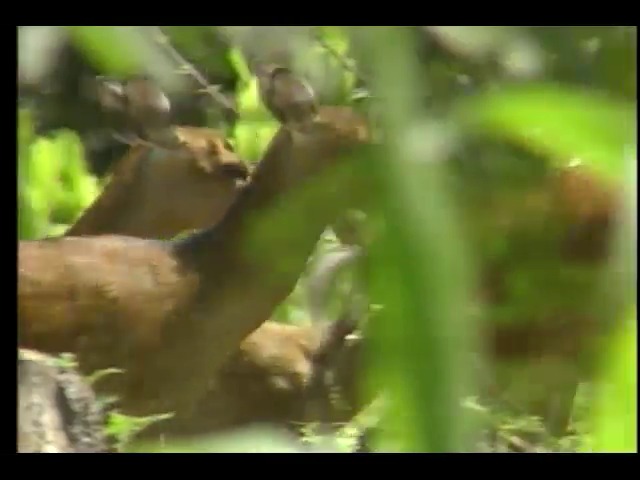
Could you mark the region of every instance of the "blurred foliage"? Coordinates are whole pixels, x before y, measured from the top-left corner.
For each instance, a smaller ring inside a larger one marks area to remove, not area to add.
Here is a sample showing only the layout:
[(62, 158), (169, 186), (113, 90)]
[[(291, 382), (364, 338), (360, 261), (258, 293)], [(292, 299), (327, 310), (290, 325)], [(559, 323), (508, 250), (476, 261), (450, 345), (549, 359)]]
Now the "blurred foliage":
[[(321, 41), (300, 57), (301, 69), (320, 92), (323, 103), (349, 103), (356, 89), (372, 89), (358, 105), (369, 107), (373, 121), (380, 124), (390, 141), (377, 177), (379, 200), (388, 226), (371, 280), (385, 306), (382, 320), (373, 325), (372, 373), (375, 386), (385, 385), (391, 398), (382, 415), (389, 427), (378, 443), (383, 449), (409, 451), (449, 451), (469, 448), (470, 416), (453, 400), (472, 387), (473, 373), (461, 353), (477, 339), (461, 310), (475, 263), (458, 230), (459, 215), (451, 201), (447, 174), (433, 167), (447, 158), (459, 163), (470, 180), (463, 194), (473, 195), (475, 185), (508, 184), (520, 191), (540, 166), (530, 158), (545, 157), (555, 166), (581, 161), (608, 182), (623, 183), (626, 174), (625, 153), (630, 148), (636, 153), (636, 117), (636, 27), (427, 27), (430, 34), (388, 27), (321, 27), (314, 31)], [(76, 136), (64, 131), (51, 140), (33, 138), (29, 113), (20, 110), (18, 135), (19, 239), (41, 238), (61, 233), (99, 193), (100, 183), (87, 172)], [(583, 442), (586, 451), (636, 451), (636, 300), (628, 299), (629, 320), (604, 357), (603, 377), (593, 415), (594, 435)], [(238, 152), (246, 159), (257, 160), (278, 125), (258, 100), (256, 84), (238, 47), (211, 56), (211, 27), (167, 26), (172, 40), (189, 52), (189, 61), (237, 80), (234, 93), (240, 118), (230, 136)], [(71, 27), (73, 39), (101, 70), (126, 73), (143, 63), (156, 63), (151, 49), (135, 36), (121, 37), (107, 27)], [(177, 446), (169, 450), (188, 451), (241, 450), (300, 451), (286, 443), (260, 433), (228, 444)], [(305, 319), (299, 290), (274, 315), (280, 321), (299, 322)], [(542, 307), (567, 299), (534, 299)], [(319, 249), (328, 248), (336, 241), (328, 234)], [(539, 283), (563, 281), (541, 277)], [(125, 428), (119, 416), (114, 429)], [(517, 426), (512, 418), (505, 429)], [(566, 275), (586, 275), (578, 271)]]
[(594, 416), (594, 445), (586, 445), (587, 450), (603, 452), (637, 452), (637, 327), (636, 308), (632, 309), (624, 319), (623, 326), (614, 338), (603, 359), (602, 383), (597, 398)]
[(510, 138), (533, 150), (548, 156), (562, 167), (572, 160), (586, 163), (599, 174), (618, 182), (622, 181), (624, 152), (634, 141), (636, 129), (634, 111), (635, 105), (574, 88), (545, 85), (528, 85), (524, 87), (513, 87), (475, 97), (464, 104), (458, 115), (461, 122), (475, 124), (492, 134)]
[(63, 132), (52, 140), (37, 139), (34, 143), (29, 131), (29, 120), (27, 112), (20, 112), (19, 155), (19, 197), (24, 204), (19, 213), (19, 227), (18, 234), (20, 239), (37, 238), (61, 233), (84, 209), (90, 205), (100, 191), (98, 179), (89, 175), (81, 153), (81, 146), (73, 133)]
[(467, 325), (467, 315), (462, 310), (468, 290), (466, 253), (459, 239), (455, 212), (445, 191), (441, 169), (430, 168), (427, 176), (416, 169), (424, 160), (424, 153), (432, 148), (425, 142), (426, 150), (412, 149), (406, 135), (422, 120), (419, 106), (412, 92), (419, 92), (426, 79), (419, 76), (405, 33), (399, 29), (386, 29), (370, 31), (365, 39), (371, 46), (372, 73), (383, 100), (382, 104), (385, 114), (381, 120), (389, 140), (389, 149), (382, 154), (385, 160), (377, 174), (380, 185), (380, 201), (386, 227), (381, 241), (374, 253), (375, 270), (372, 275), (374, 296), (384, 307), (379, 322), (373, 323), (371, 333), (376, 347), (371, 358), (374, 371), (381, 378), (375, 383), (387, 386), (389, 408), (385, 415), (385, 427), (395, 439), (399, 448), (406, 451), (460, 451), (469, 447), (470, 438), (465, 430), (467, 417), (458, 402), (463, 388), (467, 387), (465, 352), (472, 351), (468, 342), (473, 332)]
[[(74, 26), (68, 28), (74, 43), (80, 48), (99, 71), (103, 71), (115, 75), (127, 75), (137, 72), (145, 60), (143, 51), (139, 48), (133, 49), (129, 48), (130, 43), (140, 44), (142, 39), (136, 38), (135, 30), (125, 30), (107, 26), (102, 28), (96, 28), (88, 26)], [(111, 49), (122, 51), (127, 50), (129, 55), (110, 55), (111, 50), (107, 50), (107, 46)]]

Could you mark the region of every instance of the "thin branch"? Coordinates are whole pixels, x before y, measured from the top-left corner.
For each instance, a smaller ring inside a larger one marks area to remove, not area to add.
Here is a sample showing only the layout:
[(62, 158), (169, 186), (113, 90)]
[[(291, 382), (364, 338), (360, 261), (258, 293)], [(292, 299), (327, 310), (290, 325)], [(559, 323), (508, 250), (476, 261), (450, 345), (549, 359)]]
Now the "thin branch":
[(131, 147), (139, 145), (155, 148), (166, 151), (170, 151), (171, 149), (167, 147), (154, 142), (149, 141), (142, 138), (136, 135), (122, 135), (116, 132), (111, 132), (112, 138), (117, 141)]
[(210, 85), (205, 77), (190, 63), (172, 46), (168, 37), (157, 25), (154, 33), (155, 40), (163, 49), (178, 65), (180, 69), (191, 76), (202, 88), (199, 92), (209, 94), (214, 101), (224, 109), (231, 112), (237, 116), (238, 112), (232, 102), (220, 91), (220, 87), (216, 85)]
[(353, 73), (357, 80), (365, 84), (368, 84), (367, 79), (361, 75), (356, 68), (355, 61), (351, 59), (347, 59), (342, 55), (325, 40), (319, 32), (314, 32), (314, 38), (322, 48), (326, 50), (330, 55), (334, 57), (343, 68), (351, 73)]

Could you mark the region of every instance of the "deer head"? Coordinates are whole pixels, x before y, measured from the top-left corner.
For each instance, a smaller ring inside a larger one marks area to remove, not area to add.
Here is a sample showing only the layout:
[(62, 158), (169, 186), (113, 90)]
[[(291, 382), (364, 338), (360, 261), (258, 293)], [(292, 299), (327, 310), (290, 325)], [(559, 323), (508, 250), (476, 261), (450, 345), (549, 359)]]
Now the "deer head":
[(166, 122), (170, 106), (164, 93), (146, 79), (135, 79), (124, 85), (112, 81), (100, 80), (97, 91), (101, 103), (107, 111), (124, 117), (138, 132), (142, 132), (143, 139), (131, 139), (132, 145), (124, 157), (116, 163), (111, 172), (111, 178), (101, 195), (65, 234), (74, 236), (114, 233), (145, 237), (168, 238), (184, 230), (203, 228), (217, 222), (235, 198), (249, 171), (248, 166), (234, 153), (233, 148), (221, 132), (213, 129), (194, 127), (172, 127)]

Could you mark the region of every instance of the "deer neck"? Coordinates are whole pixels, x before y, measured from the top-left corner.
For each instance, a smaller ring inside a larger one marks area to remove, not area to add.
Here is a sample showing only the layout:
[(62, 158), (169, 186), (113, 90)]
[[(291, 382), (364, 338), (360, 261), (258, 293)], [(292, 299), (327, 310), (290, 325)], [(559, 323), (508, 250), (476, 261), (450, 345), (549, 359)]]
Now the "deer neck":
[(85, 210), (72, 226), (65, 232), (64, 236), (85, 236), (107, 234), (129, 235), (133, 233), (128, 229), (126, 220), (130, 209), (130, 205), (134, 202), (133, 193), (141, 179), (143, 166), (146, 162), (146, 157), (150, 151), (147, 145), (135, 145), (130, 150), (114, 167), (109, 181), (100, 195), (87, 210)]
[[(304, 161), (308, 163), (313, 151), (296, 147), (287, 129), (281, 128), (274, 137), (252, 175), (251, 181), (244, 187), (221, 221), (217, 224), (173, 243), (175, 253), (192, 267), (198, 270), (202, 279), (213, 277), (219, 283), (221, 266), (225, 271), (248, 268), (261, 264), (259, 257), (273, 257), (281, 254), (290, 257), (303, 257), (305, 262), (309, 251), (313, 250), (315, 243), (326, 226), (335, 216), (336, 207), (324, 209), (315, 203), (292, 196), (305, 185), (314, 183), (308, 174), (296, 174), (296, 165)], [(267, 259), (268, 266), (258, 268), (270, 270), (277, 261)], [(252, 244), (255, 236), (259, 236), (257, 245)], [(279, 220), (286, 215), (286, 223)], [(319, 164), (324, 160), (317, 155)], [(314, 215), (308, 215), (312, 209)]]
[[(198, 272), (200, 283), (199, 309), (204, 315), (198, 321), (203, 337), (215, 337), (217, 352), (232, 351), (250, 333), (272, 315), (274, 309), (287, 298), (295, 286), (324, 229), (334, 220), (344, 205), (343, 199), (333, 191), (320, 193), (311, 197), (301, 196), (293, 200), (291, 194), (300, 190), (302, 186), (315, 185), (317, 178), (295, 173), (296, 164), (309, 161), (311, 152), (297, 149), (286, 129), (280, 129), (270, 144), (252, 178), (218, 225), (171, 243), (174, 253), (190, 270)], [(224, 325), (217, 321), (211, 316), (224, 318)], [(315, 162), (321, 162), (323, 158), (318, 157)], [(324, 197), (331, 196), (326, 203)]]
[[(159, 375), (157, 381), (147, 376), (145, 398), (159, 398), (161, 389), (170, 379), (181, 386), (171, 407), (157, 406), (162, 411), (183, 409), (183, 415), (188, 415), (194, 398), (205, 393), (206, 381), (219, 370), (247, 336), (272, 316), (274, 311), (291, 293), (323, 231), (350, 202), (349, 194), (355, 177), (352, 163), (343, 164), (340, 169), (332, 169), (330, 180), (324, 173), (342, 150), (345, 143), (339, 136), (336, 140), (320, 128), (317, 136), (294, 138), (288, 130), (281, 128), (272, 139), (249, 182), (217, 225), (183, 238), (165, 242), (168, 253), (181, 264), (185, 275), (195, 280), (197, 286), (190, 301), (173, 313), (164, 326), (162, 346), (157, 355), (151, 357)], [(141, 386), (133, 382), (129, 388), (137, 392)]]

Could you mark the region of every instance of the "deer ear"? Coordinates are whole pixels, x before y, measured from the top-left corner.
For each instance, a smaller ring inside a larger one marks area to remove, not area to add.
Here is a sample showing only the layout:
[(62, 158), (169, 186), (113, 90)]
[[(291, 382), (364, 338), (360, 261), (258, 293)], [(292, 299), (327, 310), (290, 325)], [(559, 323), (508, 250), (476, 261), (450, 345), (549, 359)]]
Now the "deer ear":
[(306, 124), (317, 115), (318, 108), (315, 93), (308, 83), (299, 76), (293, 73), (289, 68), (276, 65), (263, 65), (258, 76), (259, 90), (262, 102), (272, 114), (280, 123), (291, 126), (298, 124)]
[(118, 82), (114, 80), (109, 80), (102, 77), (96, 77), (96, 96), (99, 104), (102, 107), (109, 110), (124, 110), (126, 102), (123, 86)]
[(170, 101), (166, 95), (155, 82), (146, 77), (140, 76), (129, 80), (125, 83), (124, 90), (124, 94), (130, 106), (134, 111), (140, 109), (165, 117), (169, 115), (171, 110), (171, 105)]

